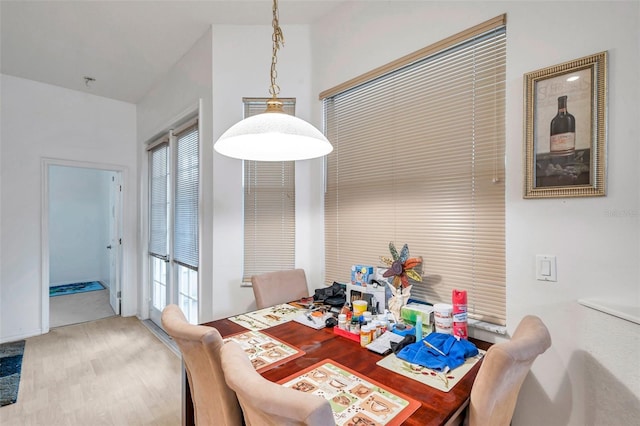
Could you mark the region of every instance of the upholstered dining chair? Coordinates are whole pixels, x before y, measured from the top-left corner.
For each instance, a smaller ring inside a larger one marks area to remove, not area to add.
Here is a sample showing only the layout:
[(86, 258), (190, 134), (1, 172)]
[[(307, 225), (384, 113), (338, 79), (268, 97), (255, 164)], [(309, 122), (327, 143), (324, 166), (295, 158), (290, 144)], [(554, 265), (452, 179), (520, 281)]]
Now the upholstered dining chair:
[(530, 315), (524, 317), (518, 325), (510, 341), (499, 343), (491, 346), (485, 355), (472, 387), (466, 422), (470, 426), (508, 426), (512, 418), (520, 389), (523, 382), (537, 356), (545, 352), (551, 346), (551, 338), (548, 330), (540, 318)]
[(181, 352), (184, 364), (189, 381), (190, 391), (194, 406), (195, 425), (222, 425), (231, 426), (242, 425), (242, 412), (235, 392), (228, 387), (225, 381), (220, 360), (220, 349), (224, 344), (221, 336), (215, 328), (188, 323), (180, 308), (176, 305), (170, 304), (164, 308), (161, 318), (162, 324), (165, 330), (177, 344)]
[(256, 372), (244, 350), (235, 342), (231, 341), (225, 344), (221, 350), (222, 366), (227, 384), (235, 391), (242, 407), (245, 422), (246, 426), (260, 426), (269, 425), (276, 426), (285, 425), (290, 426), (297, 425), (320, 426), (334, 425), (335, 422), (330, 404), (325, 398), (315, 395), (309, 394), (271, 382)]
[(267, 307), (296, 300), (309, 296), (309, 292), (305, 273), (303, 269), (295, 269), (291, 270), (285, 270), (266, 273), (252, 276), (251, 281), (256, 303), (257, 309), (261, 309)]

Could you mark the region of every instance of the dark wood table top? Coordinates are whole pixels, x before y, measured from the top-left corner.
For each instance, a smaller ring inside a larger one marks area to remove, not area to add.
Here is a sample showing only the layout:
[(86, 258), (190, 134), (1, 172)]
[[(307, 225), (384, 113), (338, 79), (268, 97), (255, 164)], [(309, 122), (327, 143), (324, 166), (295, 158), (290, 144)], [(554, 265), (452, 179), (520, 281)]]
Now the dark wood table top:
[[(333, 333), (332, 329), (328, 328), (317, 330), (291, 321), (261, 331), (281, 340), (304, 351), (306, 355), (291, 360), (262, 373), (264, 377), (274, 382), (281, 380), (325, 359), (331, 359), (381, 384), (415, 399), (421, 403), (421, 407), (405, 421), (403, 425), (444, 425), (457, 410), (465, 404), (469, 397), (472, 385), (481, 363), (479, 362), (448, 392), (444, 392), (376, 365), (382, 356), (361, 347), (359, 343)], [(204, 324), (217, 328), (223, 337), (245, 331), (245, 328), (227, 319), (223, 319)], [(470, 339), (478, 348), (486, 350), (491, 344), (475, 339)], [(192, 406), (189, 392), (186, 393), (187, 406)], [(189, 418), (193, 408), (185, 413)], [(193, 424), (193, 420), (187, 420), (186, 424)]]

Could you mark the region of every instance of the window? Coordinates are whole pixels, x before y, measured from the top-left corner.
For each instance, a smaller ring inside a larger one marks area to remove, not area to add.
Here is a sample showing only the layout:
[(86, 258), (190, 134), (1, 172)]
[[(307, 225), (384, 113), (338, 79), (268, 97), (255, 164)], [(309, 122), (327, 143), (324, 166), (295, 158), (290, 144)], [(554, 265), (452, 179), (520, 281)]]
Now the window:
[(469, 317), (500, 324), (505, 322), (504, 115), (506, 29), (504, 15), (413, 54), (324, 93), (325, 132), (335, 149), (328, 157), (325, 209), (326, 276), (329, 281), (346, 277), (352, 264), (369, 264), (381, 267), (380, 256), (389, 256), (388, 243), (393, 240), (398, 249), (407, 242), (412, 256), (422, 256), (422, 283), (414, 283), (412, 295), (431, 303), (450, 302), (452, 289), (468, 290)]
[(149, 152), (149, 221), (150, 233), (149, 246), (151, 287), (152, 305), (161, 310), (166, 306), (167, 281), (166, 270), (166, 263), (169, 259), (168, 250), (168, 226), (169, 206), (168, 201), (169, 187), (168, 150), (169, 152), (168, 138), (162, 138)]
[(173, 249), (174, 262), (176, 266), (178, 289), (178, 304), (189, 320), (197, 322), (198, 289), (199, 241), (198, 211), (199, 189), (199, 152), (198, 148), (199, 136), (197, 122), (186, 128), (176, 133), (175, 190), (175, 210)]
[[(250, 282), (252, 275), (279, 270), (293, 269), (295, 264), (295, 162), (261, 162), (244, 160), (244, 263), (243, 282)], [(266, 108), (266, 98), (243, 98), (245, 118), (264, 112)], [(295, 99), (281, 98), (285, 112), (295, 116)]]
[(149, 221), (150, 232), (149, 246), (151, 309), (151, 319), (158, 323), (162, 309), (168, 304), (174, 303), (178, 304), (189, 321), (194, 324), (198, 322), (198, 284), (199, 238), (198, 212), (199, 198), (199, 141), (198, 124), (196, 120), (191, 120), (150, 145), (149, 150)]

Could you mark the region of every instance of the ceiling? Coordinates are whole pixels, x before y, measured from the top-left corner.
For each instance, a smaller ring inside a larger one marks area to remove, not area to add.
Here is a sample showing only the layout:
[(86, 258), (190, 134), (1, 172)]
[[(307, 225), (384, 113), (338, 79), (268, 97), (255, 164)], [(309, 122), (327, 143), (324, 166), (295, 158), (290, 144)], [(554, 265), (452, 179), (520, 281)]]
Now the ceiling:
[[(0, 0), (0, 69), (1, 73), (86, 92), (136, 104), (169, 70), (213, 24), (250, 25), (271, 25), (272, 0), (224, 0), (190, 1), (185, 0), (99, 1), (91, 0), (55, 1)], [(281, 26), (313, 23), (345, 0), (279, 0), (279, 16)], [(92, 82), (86, 83), (84, 76), (94, 78)]]

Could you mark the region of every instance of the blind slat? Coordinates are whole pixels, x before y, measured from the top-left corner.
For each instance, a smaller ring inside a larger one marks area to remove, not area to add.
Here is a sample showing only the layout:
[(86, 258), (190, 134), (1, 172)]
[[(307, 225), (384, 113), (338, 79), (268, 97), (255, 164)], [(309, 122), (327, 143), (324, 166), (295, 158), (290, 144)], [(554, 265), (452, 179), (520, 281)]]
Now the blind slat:
[[(293, 269), (295, 264), (295, 162), (270, 162), (244, 161), (244, 260), (243, 281), (249, 282), (252, 275), (279, 270)], [(244, 118), (265, 112), (267, 99), (261, 98), (244, 98)], [(295, 115), (295, 98), (280, 98), (286, 114)]]
[(199, 134), (197, 124), (182, 130), (182, 132), (175, 135), (177, 140), (176, 151), (176, 173), (175, 200), (174, 212), (175, 218), (173, 246), (174, 246), (174, 260), (182, 264), (197, 270), (199, 263), (199, 238), (198, 211), (199, 189)]
[(498, 19), (481, 33), (471, 28), (468, 41), (457, 37), (454, 44), (444, 43), (445, 50), (424, 49), (423, 56), (413, 54), (410, 61), (402, 59), (395, 62), (396, 66), (382, 67), (384, 74), (374, 70), (371, 81), (346, 82), (341, 89), (327, 92), (324, 100), (325, 132), (335, 147), (327, 162), (327, 192), (325, 196), (325, 249), (327, 282), (348, 280), (351, 264), (367, 264), (381, 266), (380, 256), (389, 256), (388, 243), (393, 240), (397, 246), (408, 243), (412, 256), (423, 256), (422, 274), (423, 282), (414, 284), (412, 295), (432, 303), (451, 302), (451, 290), (467, 289), (470, 316), (501, 324), (505, 323), (504, 160), (505, 131), (504, 126), (506, 35), (503, 19)]
[(149, 225), (150, 229), (149, 244), (149, 253), (162, 258), (168, 258), (168, 198), (169, 171), (168, 168), (168, 142), (164, 141), (150, 149), (149, 153), (150, 157), (149, 177), (150, 187), (149, 195), (150, 199), (149, 204)]

